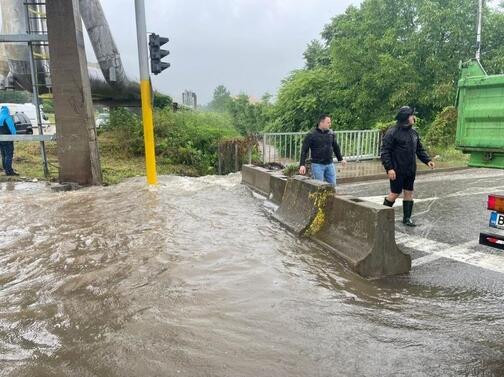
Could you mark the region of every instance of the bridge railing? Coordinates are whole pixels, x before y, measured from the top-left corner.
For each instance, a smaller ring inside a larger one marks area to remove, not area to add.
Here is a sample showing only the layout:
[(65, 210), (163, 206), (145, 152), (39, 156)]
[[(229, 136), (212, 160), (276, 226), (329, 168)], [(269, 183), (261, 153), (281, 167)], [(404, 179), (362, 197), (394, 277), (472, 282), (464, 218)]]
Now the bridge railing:
[[(286, 132), (284, 133), (263, 133), (260, 145), (263, 163), (281, 163), (285, 165), (293, 163), (299, 162), (301, 154), (302, 144), (307, 132)], [(357, 130), (353, 131), (335, 131), (336, 139), (346, 160), (351, 161), (369, 160), (379, 158), (380, 154), (381, 135), (379, 130)]]

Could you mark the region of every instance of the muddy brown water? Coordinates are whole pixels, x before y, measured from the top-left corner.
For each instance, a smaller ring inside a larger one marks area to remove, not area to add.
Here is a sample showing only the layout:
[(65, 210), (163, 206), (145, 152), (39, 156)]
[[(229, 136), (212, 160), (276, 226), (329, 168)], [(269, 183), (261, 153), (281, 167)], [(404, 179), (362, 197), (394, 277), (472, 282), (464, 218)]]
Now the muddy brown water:
[(198, 178), (162, 177), (159, 187), (149, 190), (140, 178), (112, 187), (93, 188), (67, 193), (52, 193), (42, 184), (0, 183), (0, 376), (347, 376), (415, 376), (504, 375), (504, 293), (501, 288), (486, 291), (421, 284), (407, 276), (368, 282), (349, 272), (336, 258), (308, 240), (298, 239), (272, 220), (263, 202), (240, 184), (240, 175)]

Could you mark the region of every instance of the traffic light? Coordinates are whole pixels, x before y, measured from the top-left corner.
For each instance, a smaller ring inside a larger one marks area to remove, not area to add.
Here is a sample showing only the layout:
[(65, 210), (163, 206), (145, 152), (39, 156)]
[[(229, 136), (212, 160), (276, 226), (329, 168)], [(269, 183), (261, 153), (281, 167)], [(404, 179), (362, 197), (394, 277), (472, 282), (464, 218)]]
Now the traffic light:
[(160, 73), (164, 70), (170, 67), (169, 63), (164, 62), (160, 61), (166, 56), (169, 55), (169, 51), (160, 48), (170, 40), (164, 37), (160, 37), (158, 34), (152, 33), (149, 37), (149, 45), (151, 65), (151, 72), (156, 75)]

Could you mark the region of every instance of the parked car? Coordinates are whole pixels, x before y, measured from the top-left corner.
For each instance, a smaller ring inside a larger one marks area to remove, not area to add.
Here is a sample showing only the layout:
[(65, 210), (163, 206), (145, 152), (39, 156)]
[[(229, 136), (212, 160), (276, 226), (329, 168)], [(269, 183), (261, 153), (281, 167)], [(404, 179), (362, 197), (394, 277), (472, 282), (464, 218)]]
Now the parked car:
[[(20, 113), (24, 113), (29, 119), (33, 126), (37, 127), (38, 123), (36, 114), (36, 106), (31, 103), (20, 104), (10, 103), (0, 103), (0, 106), (5, 106), (9, 108), (11, 114)], [(40, 113), (43, 129), (51, 124), (47, 121), (48, 119), (47, 115), (44, 113), (42, 108), (40, 109)]]
[(18, 134), (33, 134), (33, 128), (32, 124), (30, 120), (26, 114), (22, 112), (17, 112), (13, 114), (12, 115), (15, 125), (17, 135)]

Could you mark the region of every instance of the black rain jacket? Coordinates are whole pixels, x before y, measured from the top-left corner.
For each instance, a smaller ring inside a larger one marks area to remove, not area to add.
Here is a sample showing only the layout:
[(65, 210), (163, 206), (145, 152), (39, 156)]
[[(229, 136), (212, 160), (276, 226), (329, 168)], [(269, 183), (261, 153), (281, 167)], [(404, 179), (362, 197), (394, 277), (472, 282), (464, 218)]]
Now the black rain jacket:
[(425, 150), (420, 140), (418, 133), (410, 126), (406, 124), (397, 124), (389, 129), (383, 137), (381, 149), (381, 158), (383, 166), (387, 172), (392, 169), (398, 174), (405, 176), (415, 176), (417, 167), (416, 162), (416, 156), (425, 164), (429, 163), (431, 159)]
[(308, 151), (311, 150), (311, 162), (318, 164), (331, 164), (333, 161), (333, 152), (339, 162), (343, 160), (341, 152), (334, 133), (332, 130), (326, 130), (322, 131), (319, 127), (315, 127), (307, 134), (303, 142), (301, 154), (300, 166), (304, 166), (308, 155)]

